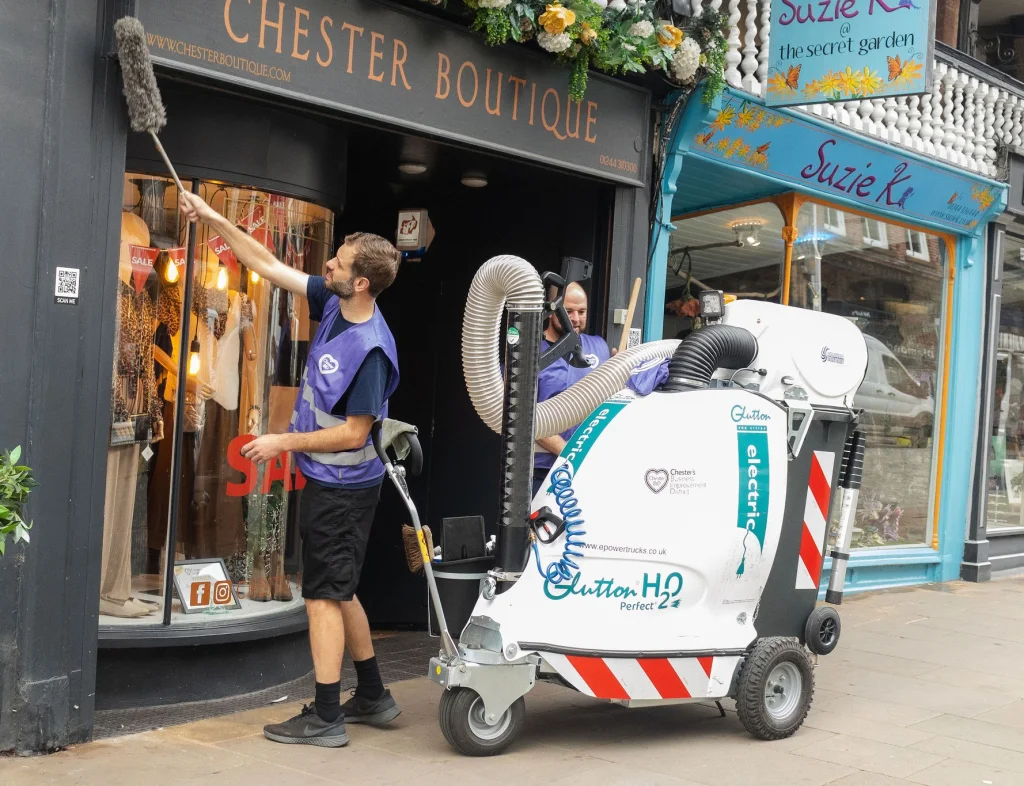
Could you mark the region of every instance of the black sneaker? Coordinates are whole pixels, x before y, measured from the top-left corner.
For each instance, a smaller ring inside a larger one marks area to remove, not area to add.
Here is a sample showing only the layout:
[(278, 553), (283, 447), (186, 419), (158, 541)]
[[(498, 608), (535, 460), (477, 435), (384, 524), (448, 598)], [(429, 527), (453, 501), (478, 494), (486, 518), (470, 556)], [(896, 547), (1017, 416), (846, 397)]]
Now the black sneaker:
[(345, 727), (345, 717), (343, 713), (335, 722), (324, 721), (316, 713), (315, 704), (304, 705), (299, 714), (281, 723), (264, 726), (264, 734), (267, 739), (286, 744), (301, 744), (332, 748), (346, 746), (349, 741)]
[(342, 705), (342, 712), (348, 721), (354, 723), (381, 724), (387, 723), (397, 718), (401, 710), (393, 698), (388, 688), (379, 698), (371, 700), (358, 696), (354, 690), (350, 699)]

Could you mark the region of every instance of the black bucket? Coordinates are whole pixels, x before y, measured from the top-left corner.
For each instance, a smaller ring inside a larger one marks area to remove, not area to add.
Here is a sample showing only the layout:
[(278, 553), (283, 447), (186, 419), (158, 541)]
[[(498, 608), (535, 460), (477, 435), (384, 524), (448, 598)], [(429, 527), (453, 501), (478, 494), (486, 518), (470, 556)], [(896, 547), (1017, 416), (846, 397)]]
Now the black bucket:
[[(487, 575), (487, 571), (494, 567), (494, 556), (484, 556), (475, 558), (431, 563), (433, 569), (438, 592), (450, 634), (456, 641), (468, 621), (479, 597), (483, 580)], [(432, 604), (428, 598), (428, 629), (431, 636), (439, 636), (440, 632)]]

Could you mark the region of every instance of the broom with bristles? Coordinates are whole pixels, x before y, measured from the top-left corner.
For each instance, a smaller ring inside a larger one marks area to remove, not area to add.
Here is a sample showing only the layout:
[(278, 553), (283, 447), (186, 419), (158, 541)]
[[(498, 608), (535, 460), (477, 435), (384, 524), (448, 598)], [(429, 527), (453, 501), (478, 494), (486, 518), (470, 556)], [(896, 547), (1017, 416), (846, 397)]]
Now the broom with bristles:
[(418, 537), (415, 528), (405, 523), (402, 527), (402, 535), (406, 560), (410, 572), (416, 574), (423, 573), (424, 561), (432, 562), (433, 549), (432, 536), (428, 526), (421, 526), (421, 537)]
[(127, 16), (117, 20), (114, 27), (128, 113), (132, 131), (149, 133), (181, 193), (186, 192), (156, 133), (166, 125), (166, 113), (156, 80), (143, 26), (136, 17)]

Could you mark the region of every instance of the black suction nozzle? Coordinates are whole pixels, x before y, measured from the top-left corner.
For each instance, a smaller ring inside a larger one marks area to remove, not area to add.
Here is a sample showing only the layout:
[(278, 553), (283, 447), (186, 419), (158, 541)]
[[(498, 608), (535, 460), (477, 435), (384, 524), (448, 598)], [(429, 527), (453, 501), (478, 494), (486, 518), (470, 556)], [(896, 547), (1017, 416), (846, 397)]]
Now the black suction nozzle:
[(757, 341), (749, 331), (740, 327), (720, 324), (710, 325), (687, 336), (676, 349), (669, 363), (669, 376), (660, 389), (667, 391), (679, 391), (688, 389), (709, 387), (712, 376), (718, 368), (739, 369), (748, 367), (757, 354)]

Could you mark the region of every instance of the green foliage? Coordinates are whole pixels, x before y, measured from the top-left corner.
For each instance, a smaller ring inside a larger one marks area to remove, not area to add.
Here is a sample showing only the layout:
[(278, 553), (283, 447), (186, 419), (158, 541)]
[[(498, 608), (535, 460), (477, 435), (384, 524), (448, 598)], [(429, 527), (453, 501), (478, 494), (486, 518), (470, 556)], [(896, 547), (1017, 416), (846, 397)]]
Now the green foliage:
[(30, 467), (18, 465), (21, 455), (20, 446), (11, 451), (5, 451), (0, 458), (0, 557), (5, 553), (8, 534), (13, 534), (15, 543), (22, 541), (29, 542), (28, 532), (32, 526), (31, 522), (26, 523), (23, 518), (24, 506), (32, 489), (38, 485), (34, 479)]

